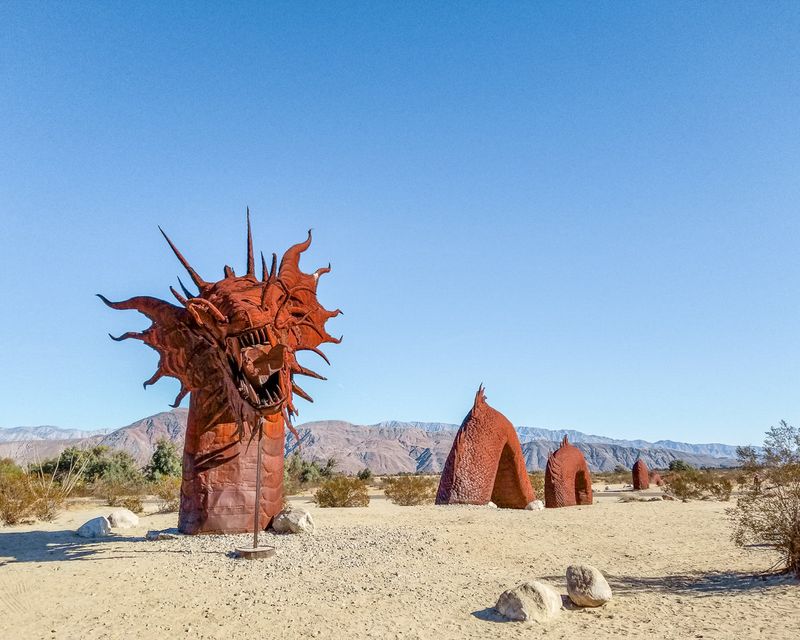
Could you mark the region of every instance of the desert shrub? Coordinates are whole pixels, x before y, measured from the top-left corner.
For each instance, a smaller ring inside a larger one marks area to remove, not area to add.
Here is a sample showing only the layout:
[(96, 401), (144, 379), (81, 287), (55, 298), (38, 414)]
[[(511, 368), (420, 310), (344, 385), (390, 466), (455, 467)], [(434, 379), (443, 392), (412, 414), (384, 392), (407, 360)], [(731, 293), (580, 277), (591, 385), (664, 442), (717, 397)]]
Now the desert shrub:
[(165, 513), (178, 511), (180, 506), (181, 478), (172, 476), (164, 476), (152, 486), (155, 494), (159, 499), (159, 511)]
[(48, 521), (54, 519), (66, 500), (84, 480), (84, 475), (89, 463), (89, 457), (81, 452), (75, 455), (75, 450), (64, 455), (64, 451), (58, 457), (44, 463), (34, 464), (25, 477), (33, 497), (33, 513), (38, 519)]
[(129, 498), (140, 497), (146, 493), (147, 485), (142, 474), (137, 471), (136, 475), (128, 473), (118, 476), (113, 474), (96, 481), (93, 486), (93, 495), (103, 500), (110, 506), (123, 506), (123, 502)]
[(369, 503), (366, 483), (356, 477), (338, 476), (323, 482), (314, 494), (314, 500), (321, 507), (366, 507)]
[(331, 478), (337, 464), (335, 458), (329, 458), (323, 466), (317, 461), (303, 460), (299, 453), (295, 452), (287, 458), (284, 467), (284, 496), (293, 495), (318, 484), (321, 480)]
[(668, 469), (671, 471), (692, 471), (694, 468), (683, 460), (681, 459), (676, 459), (669, 462)]
[(372, 478), (373, 475), (371, 470), (369, 468), (365, 468), (357, 473), (357, 478), (365, 482), (369, 482)]
[(536, 497), (535, 499), (544, 500), (544, 472), (535, 472), (528, 474), (530, 481)]
[(711, 499), (723, 501), (729, 500), (733, 486), (729, 478), (722, 474), (709, 470), (700, 471), (692, 469), (686, 471), (671, 473), (663, 479), (663, 491), (668, 495), (683, 501), (694, 500), (707, 500)]
[(160, 481), (163, 477), (180, 477), (182, 472), (182, 461), (174, 443), (165, 439), (161, 439), (156, 442), (154, 451), (149, 462), (144, 469), (145, 478), (149, 481), (154, 482)]
[(35, 497), (31, 491), (26, 477), (22, 474), (3, 473), (0, 477), (0, 521), (6, 525), (14, 525), (30, 517), (33, 513)]
[(144, 509), (141, 495), (131, 495), (123, 497), (119, 500), (118, 506), (129, 510), (135, 513), (142, 513)]
[(403, 506), (414, 506), (433, 502), (437, 485), (435, 479), (423, 476), (403, 475), (405, 476), (388, 477), (383, 479), (382, 483), (385, 495), (394, 503)]
[(630, 469), (627, 469), (618, 464), (614, 471), (607, 471), (592, 474), (592, 481), (603, 484), (630, 484), (632, 480), (632, 474)]
[(726, 511), (733, 525), (733, 541), (740, 546), (751, 544), (767, 546), (781, 554), (781, 563), (786, 571), (792, 572), (800, 578), (800, 430), (782, 420), (778, 427), (771, 427), (766, 435), (762, 453), (751, 447), (741, 447), (737, 449), (737, 455), (744, 471), (757, 480), (746, 485), (735, 506)]
[(18, 477), (24, 474), (24, 470), (11, 458), (0, 458), (0, 483), (7, 477)]

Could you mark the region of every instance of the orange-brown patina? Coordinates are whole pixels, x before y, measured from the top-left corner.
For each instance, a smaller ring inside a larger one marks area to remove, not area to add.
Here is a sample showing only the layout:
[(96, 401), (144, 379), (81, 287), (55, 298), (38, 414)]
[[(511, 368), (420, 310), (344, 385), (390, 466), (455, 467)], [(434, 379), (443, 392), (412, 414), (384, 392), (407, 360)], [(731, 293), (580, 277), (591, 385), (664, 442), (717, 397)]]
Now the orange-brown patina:
[(511, 422), (499, 412), (487, 404), (482, 385), (476, 394), (473, 407), (461, 424), (446, 462), (437, 491), (436, 504), (472, 504), (485, 505), (491, 501), (499, 507), (523, 509), (536, 498), (528, 476), (519, 440)]
[(649, 476), (649, 482), (657, 486), (661, 486), (664, 484), (663, 480), (660, 475), (658, 471), (650, 471)]
[(645, 462), (641, 458), (635, 462), (632, 468), (632, 482), (634, 490), (644, 490), (649, 489), (650, 481), (649, 471)]
[(247, 271), (240, 277), (226, 265), (223, 280), (208, 282), (199, 276), (167, 236), (163, 235), (199, 290), (192, 294), (180, 282), (183, 294), (170, 287), (180, 307), (153, 297), (141, 296), (117, 303), (100, 296), (110, 308), (138, 310), (150, 319), (153, 325), (141, 333), (129, 332), (114, 340), (139, 339), (160, 354), (157, 372), (143, 385), (148, 386), (163, 376), (173, 376), (182, 383), (174, 407), (191, 391), (191, 396), (184, 452), (179, 528), (184, 533), (234, 533), (252, 530), (256, 497), (256, 458), (260, 446), (262, 455), (258, 526), (265, 529), (274, 515), (281, 511), (285, 426), (296, 435), (290, 419), (298, 413), (294, 405), (294, 394), (311, 401), (310, 396), (294, 382), (297, 375), (325, 378), (299, 364), (295, 355), (301, 351), (313, 351), (328, 361), (319, 348), (324, 342), (340, 343), (325, 331), (325, 322), (341, 312), (324, 310), (316, 298), (318, 278), (330, 270), (330, 265), (309, 275), (299, 270), (299, 257), (310, 245), (312, 236), (286, 250), (279, 267), (274, 253), (269, 271), (262, 253), (260, 279), (256, 273), (248, 209), (247, 220)]
[(569, 443), (567, 436), (564, 436), (561, 446), (548, 457), (545, 474), (545, 507), (554, 508), (581, 505), (591, 505), (593, 500), (592, 493), (591, 478), (588, 466), (582, 452), (576, 447)]

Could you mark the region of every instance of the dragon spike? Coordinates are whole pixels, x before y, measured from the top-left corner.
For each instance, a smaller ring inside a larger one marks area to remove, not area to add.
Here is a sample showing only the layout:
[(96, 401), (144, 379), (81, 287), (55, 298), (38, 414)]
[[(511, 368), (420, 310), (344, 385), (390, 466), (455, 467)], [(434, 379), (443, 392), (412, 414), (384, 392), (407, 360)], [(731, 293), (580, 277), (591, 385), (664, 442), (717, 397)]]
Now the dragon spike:
[(113, 340), (118, 342), (129, 339), (135, 339), (144, 340), (145, 333), (136, 332), (130, 331), (125, 333), (120, 336), (116, 337), (109, 333), (109, 337)]
[(315, 347), (298, 347), (297, 351), (311, 351), (315, 353), (319, 356), (330, 366), (330, 362), (326, 355), (319, 349)]
[(157, 381), (164, 375), (160, 367), (153, 375), (152, 377), (143, 383), (143, 387), (146, 391), (147, 386), (153, 385)]
[(318, 269), (312, 274), (315, 280), (318, 280), (320, 276), (330, 272), (331, 270), (331, 264), (329, 263), (327, 267), (322, 267)]
[(178, 408), (181, 402), (184, 398), (190, 391), (182, 385), (180, 390), (178, 394), (175, 399), (174, 403), (170, 405), (173, 408)]
[(313, 398), (293, 381), (292, 382), (292, 391), (301, 397), (308, 401), (313, 403)]
[(260, 253), (261, 258), (262, 272), (262, 281), (265, 282), (268, 280), (268, 273), (266, 264), (263, 252)]
[(208, 285), (191, 266), (181, 253), (159, 225), (159, 230), (162, 234), (178, 259), (187, 271), (197, 287), (202, 288)]
[(272, 253), (272, 259), (269, 277), (270, 282), (271, 281), (275, 279), (277, 266), (277, 257), (276, 253)]
[(186, 298), (189, 298), (198, 297), (196, 296), (190, 292), (188, 290), (181, 280), (179, 276), (178, 281), (181, 288)]
[(228, 265), (225, 265), (224, 270), (224, 277), (226, 278), (230, 278), (235, 277), (235, 273), (233, 269)]
[(195, 304), (205, 307), (214, 317), (218, 321), (223, 324), (227, 324), (228, 320), (216, 306), (211, 301), (199, 297), (194, 299), (189, 303), (190, 305)]
[(476, 410), (480, 404), (485, 404), (486, 400), (484, 387), (482, 382), (481, 382), (475, 396), (473, 407), (473, 410)]
[(147, 296), (136, 296), (124, 301), (116, 302), (112, 302), (100, 294), (96, 295), (108, 306), (117, 310), (134, 310), (138, 311), (154, 321), (164, 321), (165, 318), (175, 319), (180, 316), (175, 315), (185, 311), (183, 308), (173, 305), (162, 300)]
[(247, 222), (247, 276), (255, 276), (255, 271), (252, 236), (251, 227), (249, 206), (248, 205), (246, 214)]
[(299, 262), (300, 254), (309, 248), (312, 240), (312, 230), (309, 228), (307, 239), (300, 243), (294, 245), (287, 250), (281, 260), (279, 271), (279, 276), (283, 275), (289, 271), (299, 272)]
[(284, 420), (285, 425), (289, 430), (295, 438), (297, 445), (298, 451), (302, 451), (302, 447), (298, 432), (297, 431), (292, 424), (289, 413), (285, 407), (283, 407), (282, 412)]
[(186, 306), (187, 302), (187, 299), (177, 292), (174, 288), (170, 286), (170, 290), (171, 292), (178, 301), (185, 306)]
[(297, 372), (298, 374), (322, 380), (327, 380), (327, 378), (318, 373), (303, 366), (298, 364), (299, 368)]

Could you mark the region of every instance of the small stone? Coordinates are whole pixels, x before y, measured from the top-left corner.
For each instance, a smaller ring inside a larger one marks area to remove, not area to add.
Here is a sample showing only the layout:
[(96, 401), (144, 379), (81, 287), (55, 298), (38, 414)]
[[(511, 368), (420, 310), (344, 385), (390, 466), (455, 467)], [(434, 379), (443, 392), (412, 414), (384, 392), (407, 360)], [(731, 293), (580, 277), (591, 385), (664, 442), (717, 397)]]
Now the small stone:
[(547, 622), (560, 615), (562, 604), (561, 596), (553, 587), (546, 583), (538, 581), (524, 583), (501, 594), (495, 606), (496, 611), (502, 616), (510, 620), (519, 621), (526, 621)]
[(116, 509), (108, 516), (108, 520), (112, 528), (126, 529), (136, 527), (139, 525), (139, 520), (138, 516), (128, 509)]
[(95, 538), (107, 536), (111, 534), (111, 529), (109, 521), (104, 517), (100, 516), (92, 519), (83, 524), (76, 532), (77, 535), (84, 538)]
[(659, 496), (655, 496), (650, 498), (649, 497), (648, 501), (651, 502), (663, 501), (663, 497)]
[(498, 508), (496, 504), (494, 502), (490, 501), (491, 502), (488, 502), (486, 506), (490, 508)]
[(272, 529), (277, 533), (291, 533), (295, 534), (302, 533), (313, 534), (315, 529), (315, 525), (310, 513), (302, 508), (288, 508), (276, 515), (272, 522)]
[(155, 530), (151, 530), (146, 533), (146, 540), (151, 541), (171, 540), (176, 539), (180, 537), (179, 535), (162, 531)]
[(607, 581), (600, 570), (590, 565), (570, 565), (566, 571), (566, 580), (569, 597), (574, 604), (584, 607), (595, 607), (603, 605), (612, 599), (612, 591)]
[(544, 510), (545, 506), (541, 500), (535, 500), (526, 505), (525, 510), (530, 510), (537, 511)]

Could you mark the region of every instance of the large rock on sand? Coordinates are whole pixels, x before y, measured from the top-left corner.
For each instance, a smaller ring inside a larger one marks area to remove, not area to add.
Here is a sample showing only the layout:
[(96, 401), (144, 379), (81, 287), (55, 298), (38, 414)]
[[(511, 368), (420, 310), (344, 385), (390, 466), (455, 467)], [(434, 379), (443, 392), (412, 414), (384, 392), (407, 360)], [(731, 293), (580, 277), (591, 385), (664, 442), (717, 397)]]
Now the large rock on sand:
[(111, 534), (111, 529), (110, 524), (107, 518), (101, 516), (92, 519), (83, 524), (76, 532), (77, 535), (84, 538), (97, 538), (107, 536)]
[(496, 611), (505, 618), (516, 621), (526, 621), (547, 622), (560, 615), (562, 604), (561, 596), (553, 587), (546, 583), (538, 581), (524, 583), (501, 594), (495, 606)]
[(575, 604), (582, 607), (595, 607), (603, 605), (612, 599), (612, 591), (607, 581), (600, 570), (590, 565), (570, 565), (566, 571), (566, 579), (569, 598)]
[(276, 533), (303, 533), (312, 534), (316, 528), (310, 513), (303, 509), (299, 508), (292, 508), (290, 509), (285, 509), (275, 516), (271, 526)]
[(128, 509), (116, 509), (108, 516), (108, 520), (112, 528), (126, 529), (136, 527), (139, 525), (139, 520), (138, 516)]

